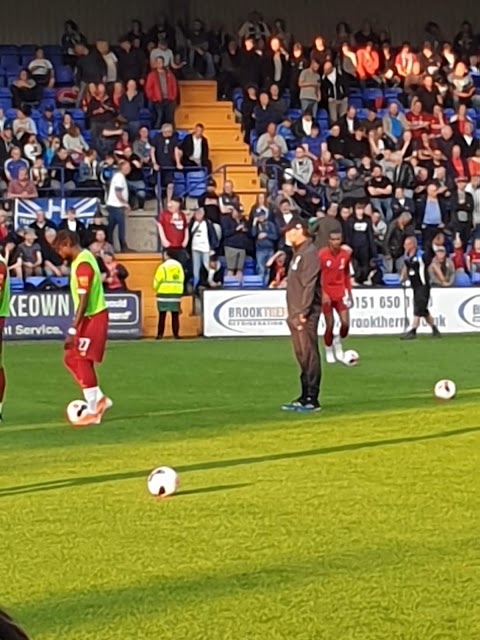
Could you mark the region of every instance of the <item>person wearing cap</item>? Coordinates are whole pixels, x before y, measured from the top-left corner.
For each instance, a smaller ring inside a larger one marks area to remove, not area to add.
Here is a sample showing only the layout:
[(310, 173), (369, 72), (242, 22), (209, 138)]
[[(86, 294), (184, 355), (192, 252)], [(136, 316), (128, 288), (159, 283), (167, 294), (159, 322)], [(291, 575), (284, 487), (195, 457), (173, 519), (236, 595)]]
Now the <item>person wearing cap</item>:
[(432, 286), (450, 287), (453, 286), (455, 279), (455, 268), (451, 259), (448, 257), (446, 249), (443, 245), (436, 248), (434, 257), (428, 268), (430, 277), (430, 282)]
[(18, 246), (18, 255), (21, 262), (22, 270), (22, 274), (25, 279), (32, 276), (42, 276), (42, 268), (43, 258), (40, 245), (37, 241), (37, 235), (34, 229), (26, 228), (23, 233), (24, 239), (22, 243)]
[(321, 363), (318, 342), (318, 326), (321, 310), (320, 279), (320, 272), (317, 251), (308, 235), (308, 224), (305, 220), (298, 218), (293, 218), (284, 230), (286, 242), (292, 246), (293, 252), (287, 278), (287, 323), (290, 330), (294, 353), (301, 370), (300, 380), (301, 384), (301, 394), (298, 399), (288, 404), (283, 405), (282, 409), (286, 411), (313, 412), (320, 410), (319, 395), (321, 376)]

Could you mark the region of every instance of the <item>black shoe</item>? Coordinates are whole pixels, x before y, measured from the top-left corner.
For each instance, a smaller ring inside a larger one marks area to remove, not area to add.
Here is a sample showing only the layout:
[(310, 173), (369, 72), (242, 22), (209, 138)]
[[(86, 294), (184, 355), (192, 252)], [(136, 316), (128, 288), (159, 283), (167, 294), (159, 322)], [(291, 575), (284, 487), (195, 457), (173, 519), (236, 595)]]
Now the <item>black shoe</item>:
[(155, 339), (156, 340), (162, 340), (163, 338), (163, 336), (161, 335), (157, 335)]
[(407, 332), (402, 336), (401, 335), (401, 340), (415, 340), (417, 337), (416, 331), (412, 330), (411, 330)]
[(435, 338), (442, 338), (442, 335), (439, 330), (436, 326), (433, 326), (432, 329), (432, 337)]

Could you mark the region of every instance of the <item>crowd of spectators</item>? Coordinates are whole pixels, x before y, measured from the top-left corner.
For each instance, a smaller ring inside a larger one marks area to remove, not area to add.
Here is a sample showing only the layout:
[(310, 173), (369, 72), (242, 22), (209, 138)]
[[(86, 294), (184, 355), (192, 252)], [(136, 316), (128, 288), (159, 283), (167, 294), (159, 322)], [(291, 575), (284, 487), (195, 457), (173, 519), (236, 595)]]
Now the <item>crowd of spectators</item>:
[[(46, 56), (46, 50), (38, 47), (10, 85), (12, 109), (0, 109), (0, 164), (4, 167), (0, 187), (3, 199), (82, 195), (97, 196), (106, 203), (109, 219), (106, 240), (113, 242), (112, 230), (118, 226), (121, 249), (126, 249), (123, 215), (128, 207), (142, 210), (148, 197), (159, 199), (158, 231), (163, 248), (177, 248), (196, 285), (219, 286), (224, 265), (227, 275), (242, 278), (247, 257), (255, 258), (257, 273), (267, 285), (282, 286), (290, 248), (283, 243), (282, 230), (293, 216), (310, 218), (316, 243), (324, 242), (326, 228), (340, 228), (353, 252), (353, 278), (356, 284), (376, 284), (384, 273), (399, 273), (404, 236), (416, 232), (431, 258), (432, 279), (439, 285), (450, 286), (459, 272), (476, 274), (476, 239), (480, 237), (480, 152), (476, 126), (480, 104), (480, 40), (467, 21), (450, 43), (435, 23), (426, 24), (424, 41), (417, 45), (391, 43), (388, 34), (366, 23), (355, 33), (341, 22), (331, 43), (319, 34), (310, 46), (297, 42), (282, 19), (270, 25), (254, 11), (235, 35), (209, 28), (197, 19), (188, 27), (171, 27), (165, 19), (146, 31), (137, 20), (115, 45), (100, 40), (91, 45), (74, 22), (67, 20), (59, 51)], [(226, 181), (220, 194), (212, 177), (197, 205), (185, 211), (183, 195), (174, 188), (179, 172), (198, 167), (211, 174), (208, 135), (199, 123), (191, 133), (175, 131), (175, 108), (178, 102), (178, 79), (217, 78), (220, 98), (233, 99), (246, 141), (251, 147), (264, 189), (251, 211), (245, 211), (231, 181)], [(117, 172), (126, 176), (126, 201), (109, 203), (110, 184)], [(37, 259), (23, 261), (34, 274), (40, 267)], [(22, 242), (37, 242), (30, 231)]]

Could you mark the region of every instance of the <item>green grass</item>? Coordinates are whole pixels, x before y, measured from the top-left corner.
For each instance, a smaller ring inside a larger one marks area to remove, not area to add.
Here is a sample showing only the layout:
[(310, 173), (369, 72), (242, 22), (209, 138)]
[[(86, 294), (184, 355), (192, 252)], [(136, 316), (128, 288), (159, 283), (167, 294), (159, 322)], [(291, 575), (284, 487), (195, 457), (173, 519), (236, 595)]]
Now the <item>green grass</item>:
[[(62, 414), (67, 403), (80, 395), (61, 366), (61, 345), (12, 345), (5, 350), (10, 384), (5, 425), (0, 428), (0, 600), (26, 627), (34, 640), (476, 640), (480, 635), (480, 463), (478, 402), (480, 359), (477, 336), (402, 343), (396, 339), (349, 340), (348, 345), (359, 350), (362, 362), (357, 368), (329, 367), (324, 374), (322, 413), (308, 417), (282, 414), (278, 406), (297, 395), (297, 373), (287, 340), (111, 344), (101, 373), (103, 386), (116, 403), (103, 426), (77, 431), (65, 425)], [(173, 466), (180, 473), (181, 491), (174, 498), (159, 502), (146, 493), (147, 472), (159, 465)], [(433, 384), (442, 376), (454, 379), (460, 392), (455, 402), (439, 405), (432, 397)]]

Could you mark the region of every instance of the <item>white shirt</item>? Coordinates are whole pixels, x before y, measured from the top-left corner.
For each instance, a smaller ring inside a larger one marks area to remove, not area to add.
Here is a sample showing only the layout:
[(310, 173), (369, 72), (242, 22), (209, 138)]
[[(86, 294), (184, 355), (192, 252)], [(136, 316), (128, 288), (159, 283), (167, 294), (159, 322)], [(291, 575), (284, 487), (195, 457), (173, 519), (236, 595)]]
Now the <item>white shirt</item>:
[(302, 119), (302, 125), (305, 132), (306, 136), (310, 136), (313, 123), (313, 121), (304, 119)]
[(197, 137), (193, 136), (193, 153), (191, 157), (192, 160), (198, 163), (202, 162), (201, 161), (202, 155), (202, 139)]
[(49, 60), (45, 59), (41, 59), (37, 60), (35, 59), (29, 64), (28, 68), (32, 75), (42, 76), (46, 76), (49, 72), (53, 70), (53, 65)]
[(191, 233), (192, 241), (192, 250), (204, 253), (209, 253), (210, 249), (210, 245), (209, 241), (207, 224), (205, 220), (201, 222), (195, 221), (192, 227)]
[(346, 121), (349, 133), (352, 133), (353, 135), (355, 128), (355, 123), (353, 119), (347, 118), (346, 117)]
[(282, 61), (280, 57), (281, 56), (274, 56), (273, 60), (274, 64), (274, 81), (278, 83), (281, 79), (282, 73)]
[(67, 225), (69, 230), (73, 232), (76, 232), (77, 228), (77, 221), (75, 220), (67, 220)]
[(106, 204), (109, 206), (118, 208), (122, 208), (126, 205), (118, 199), (116, 191), (117, 189), (121, 190), (121, 195), (124, 201), (128, 202), (129, 193), (127, 181), (124, 175), (119, 171), (115, 173), (111, 181), (107, 200)]
[(107, 66), (107, 82), (116, 82), (117, 78), (117, 62), (118, 60), (116, 56), (113, 52), (109, 52), (109, 53), (103, 56), (105, 62)]

